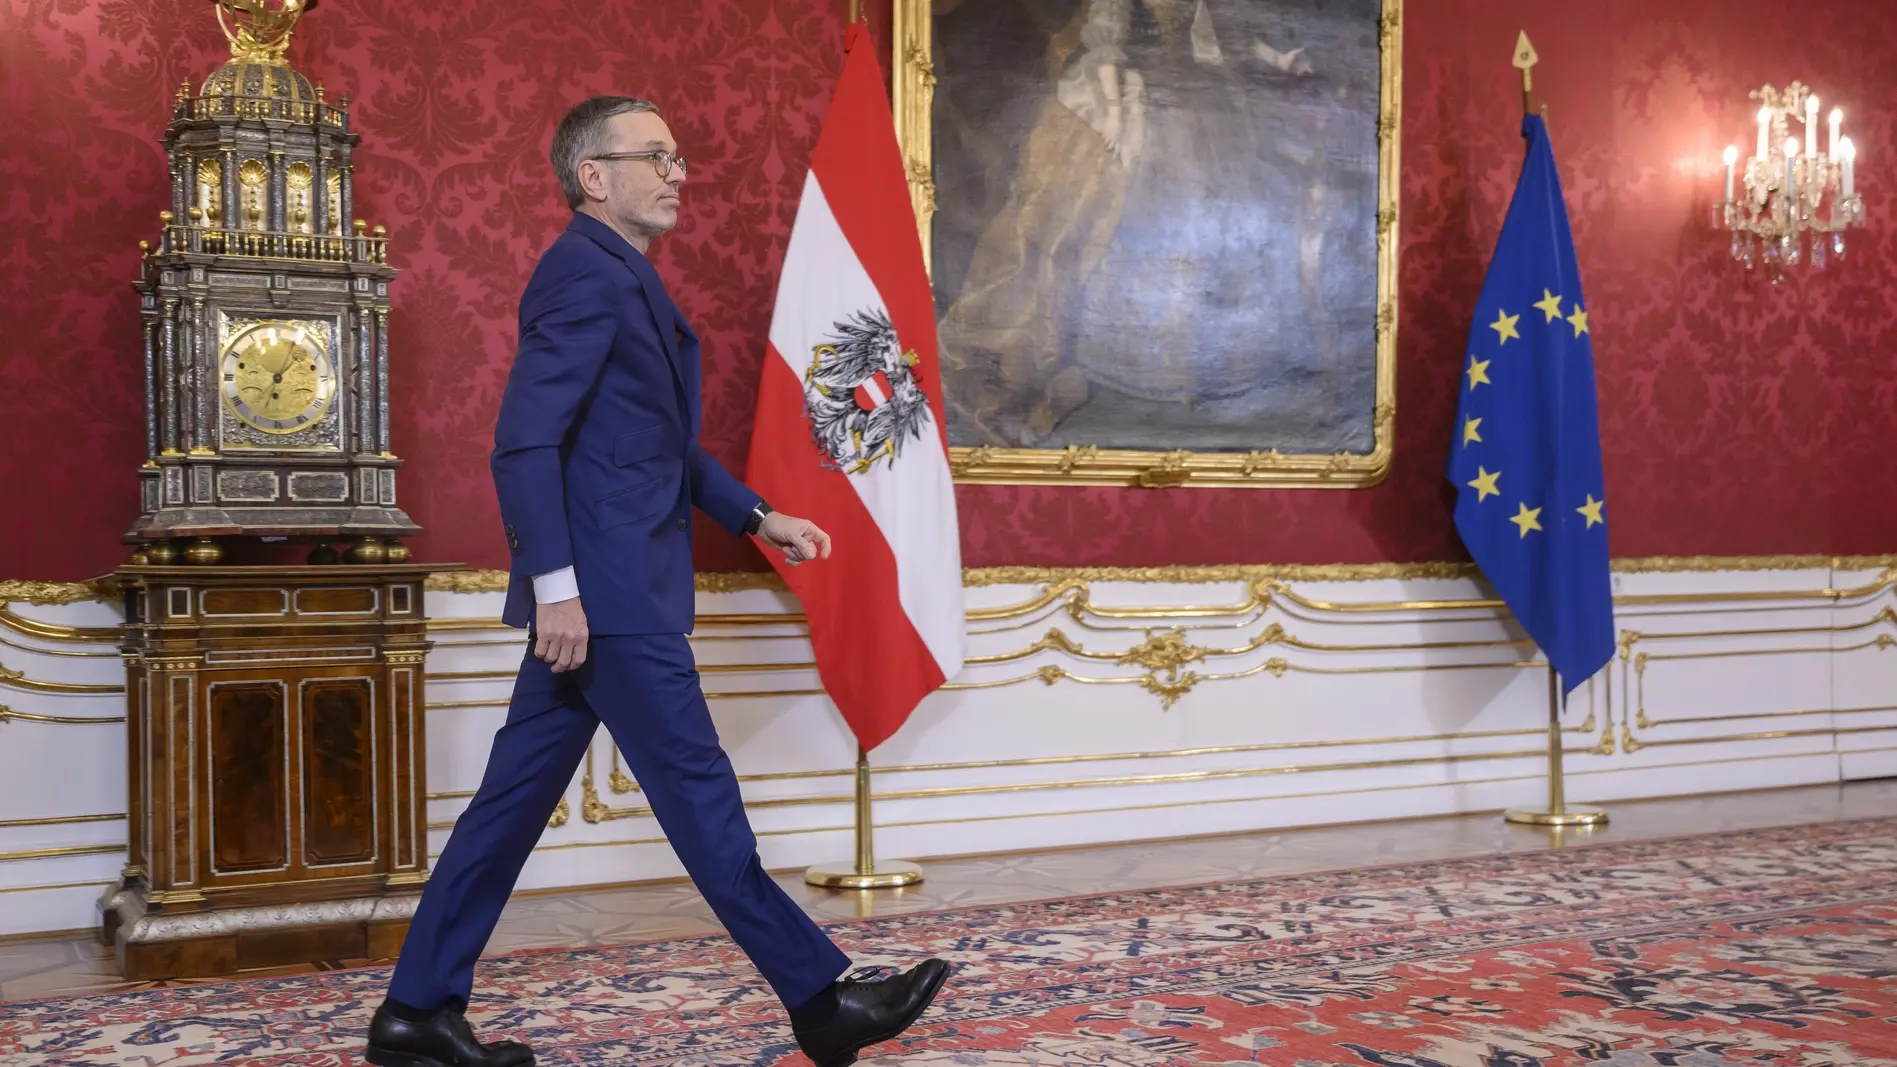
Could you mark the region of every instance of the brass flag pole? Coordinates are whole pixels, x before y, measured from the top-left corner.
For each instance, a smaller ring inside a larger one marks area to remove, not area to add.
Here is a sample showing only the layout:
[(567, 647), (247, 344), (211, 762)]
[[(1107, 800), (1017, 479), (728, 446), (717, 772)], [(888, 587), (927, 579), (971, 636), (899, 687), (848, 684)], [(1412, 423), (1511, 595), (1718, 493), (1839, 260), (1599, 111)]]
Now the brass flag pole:
[(1505, 821), (1516, 824), (1561, 827), (1590, 827), (1604, 824), (1609, 820), (1605, 810), (1595, 807), (1571, 807), (1566, 804), (1563, 767), (1564, 747), (1561, 716), (1564, 703), (1556, 670), (1551, 663), (1548, 668), (1549, 697), (1548, 801), (1545, 807), (1519, 807), (1507, 809), (1504, 814)]
[(874, 858), (871, 801), (871, 775), (867, 754), (859, 745), (855, 770), (855, 863), (834, 863), (812, 866), (805, 872), (805, 880), (809, 885), (837, 889), (868, 889), (895, 888), (918, 884), (923, 880), (922, 868), (914, 864), (900, 861), (887, 861), (879, 868)]
[[(1605, 824), (1609, 815), (1598, 807), (1571, 807), (1566, 804), (1563, 757), (1562, 712), (1565, 704), (1558, 674), (1551, 662), (1548, 667), (1548, 705), (1549, 709), (1548, 758), (1548, 800), (1546, 806), (1509, 808), (1504, 814), (1505, 821), (1515, 824), (1560, 827), (1590, 827)], [(1524, 29), (1519, 33), (1511, 64), (1521, 72), (1524, 114), (1534, 114), (1536, 110), (1533, 89), (1533, 68), (1538, 64), (1539, 58)]]

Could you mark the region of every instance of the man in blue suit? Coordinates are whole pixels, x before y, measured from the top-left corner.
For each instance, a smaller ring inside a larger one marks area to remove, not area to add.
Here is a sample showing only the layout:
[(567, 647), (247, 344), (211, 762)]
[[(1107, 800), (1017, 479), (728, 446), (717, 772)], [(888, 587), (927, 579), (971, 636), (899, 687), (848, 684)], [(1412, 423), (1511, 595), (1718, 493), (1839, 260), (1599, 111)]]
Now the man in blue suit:
[(734, 772), (716, 736), (686, 637), (694, 623), (690, 509), (695, 507), (732, 532), (752, 535), (796, 564), (829, 556), (829, 537), (812, 523), (777, 513), (700, 448), (700, 345), (644, 253), (652, 239), (674, 228), (687, 165), (653, 104), (628, 97), (598, 97), (575, 107), (559, 124), (550, 156), (574, 217), (537, 267), (521, 300), (519, 346), (500, 409), (492, 467), (513, 565), (503, 621), (533, 630), (504, 725), (497, 733), (482, 784), (457, 825), (422, 896), (385, 1001), (372, 1022), (366, 1059), (380, 1067), (513, 1067), (534, 1062), (524, 1043), (477, 1041), (465, 1018), (475, 963), (522, 868), (600, 722), (612, 733), (682, 863), (720, 920), (788, 1009), (796, 1040), (818, 1067), (845, 1067), (864, 1048), (907, 1030), (932, 1000), (948, 970), (939, 959), (893, 975), (874, 967), (847, 975), (849, 960), (766, 873), (759, 861)]

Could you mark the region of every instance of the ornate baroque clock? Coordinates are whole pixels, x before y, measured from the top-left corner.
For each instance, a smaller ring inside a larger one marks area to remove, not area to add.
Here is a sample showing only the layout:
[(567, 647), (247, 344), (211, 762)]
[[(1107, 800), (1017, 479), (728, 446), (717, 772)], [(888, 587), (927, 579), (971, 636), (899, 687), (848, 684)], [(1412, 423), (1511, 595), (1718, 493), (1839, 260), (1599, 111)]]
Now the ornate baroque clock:
[[(116, 573), (125, 599), (129, 862), (102, 904), (103, 931), (128, 979), (202, 976), (298, 961), (394, 955), (426, 877), (425, 579), (445, 567), (403, 562), (381, 542), (418, 529), (398, 507), (389, 422), (389, 282), (385, 234), (353, 219), (349, 116), (283, 60), (294, 23), (315, 0), (217, 0), (233, 56), (194, 92), (180, 89), (165, 134), (172, 206), (141, 266), (148, 460), (140, 471), (143, 508), (130, 539), (152, 542)], [(219, 565), (218, 535), (354, 537), (350, 566), (322, 548), (308, 566)], [(181, 562), (169, 538), (194, 539)]]
[(389, 432), (389, 285), (397, 272), (388, 265), (385, 231), (354, 219), (352, 151), (360, 137), (350, 129), (346, 96), (336, 105), (284, 60), (291, 29), (309, 0), (222, 0), (217, 10), (232, 44), (232, 59), (209, 76), (196, 94), (181, 85), (165, 133), (172, 200), (155, 247), (147, 247), (136, 287), (142, 298), (147, 458), (141, 470), (141, 514), (128, 536), (137, 541), (232, 534), (397, 537), (418, 531), (397, 503), (397, 467)]

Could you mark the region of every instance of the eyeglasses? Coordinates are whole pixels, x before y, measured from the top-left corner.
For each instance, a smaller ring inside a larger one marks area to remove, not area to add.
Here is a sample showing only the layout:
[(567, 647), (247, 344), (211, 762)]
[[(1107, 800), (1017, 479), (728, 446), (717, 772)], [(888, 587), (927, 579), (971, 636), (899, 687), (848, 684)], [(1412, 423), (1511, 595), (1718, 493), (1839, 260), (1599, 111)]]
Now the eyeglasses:
[(689, 174), (689, 164), (684, 157), (662, 150), (649, 150), (649, 151), (609, 153), (586, 158), (598, 161), (614, 161), (640, 159), (651, 160), (658, 177), (667, 178), (675, 165), (682, 175)]

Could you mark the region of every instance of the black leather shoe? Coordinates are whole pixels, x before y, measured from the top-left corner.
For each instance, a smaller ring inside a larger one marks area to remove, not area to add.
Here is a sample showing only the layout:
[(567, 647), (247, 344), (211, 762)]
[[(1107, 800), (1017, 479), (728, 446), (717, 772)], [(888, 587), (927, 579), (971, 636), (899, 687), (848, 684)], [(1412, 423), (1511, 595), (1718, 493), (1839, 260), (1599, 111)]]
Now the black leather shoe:
[(910, 970), (892, 975), (883, 968), (866, 968), (853, 973), (833, 986), (838, 1002), (836, 1013), (828, 1024), (806, 1030), (792, 1028), (799, 1046), (817, 1067), (845, 1067), (856, 1062), (859, 1051), (872, 1045), (895, 1038), (914, 1024), (938, 993), (950, 969), (942, 959), (930, 959)]
[(385, 1003), (373, 1017), (364, 1058), (377, 1067), (531, 1067), (535, 1061), (531, 1047), (512, 1040), (484, 1043), (476, 1039), (462, 1011), (447, 1006), (424, 1022), (413, 1022), (394, 1016)]

